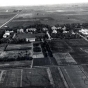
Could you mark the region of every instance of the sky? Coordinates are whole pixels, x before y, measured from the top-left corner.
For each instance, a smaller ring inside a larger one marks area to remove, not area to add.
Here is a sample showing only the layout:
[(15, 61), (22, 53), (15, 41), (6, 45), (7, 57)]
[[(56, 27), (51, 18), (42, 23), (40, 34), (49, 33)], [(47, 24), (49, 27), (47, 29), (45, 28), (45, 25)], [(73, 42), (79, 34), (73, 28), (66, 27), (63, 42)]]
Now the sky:
[(25, 5), (30, 6), (35, 5), (33, 6), (40, 5), (46, 5), (59, 4), (63, 4), (76, 3), (86, 3), (87, 2), (88, 4), (88, 0), (0, 0), (0, 6), (24, 6), (22, 5), (27, 6)]

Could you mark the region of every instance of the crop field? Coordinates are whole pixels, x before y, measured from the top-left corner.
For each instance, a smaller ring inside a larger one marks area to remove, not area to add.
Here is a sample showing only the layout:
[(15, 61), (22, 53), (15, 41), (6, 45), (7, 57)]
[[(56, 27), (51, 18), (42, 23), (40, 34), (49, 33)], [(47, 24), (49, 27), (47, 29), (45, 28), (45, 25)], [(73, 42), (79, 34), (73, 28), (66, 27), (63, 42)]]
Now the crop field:
[(59, 70), (57, 69), (60, 67), (50, 67), (50, 69), (53, 79), (55, 86), (55, 88), (66, 88), (63, 81)]
[(7, 44), (0, 44), (0, 51), (3, 51), (6, 45)]
[(81, 66), (84, 70), (84, 71), (88, 73), (88, 65), (83, 65)]
[[(16, 60), (17, 58), (21, 58), (27, 56), (27, 57), (31, 57), (32, 55), (32, 44), (31, 43), (29, 44), (9, 44), (6, 49), (5, 51), (0, 51), (0, 60), (11, 60), (9, 59)], [(3, 50), (3, 47), (2, 48)]]
[(88, 47), (80, 47), (81, 51), (86, 52), (84, 53), (88, 53)]
[(49, 58), (35, 58), (33, 61), (33, 66), (41, 66), (50, 65), (50, 63)]
[(10, 58), (8, 59), (13, 58), (15, 59), (19, 57), (19, 58), (22, 57), (26, 56), (26, 55), (30, 56), (31, 55), (31, 51), (30, 50), (26, 51), (22, 50), (17, 50), (13, 51), (4, 51), (2, 52), (1, 50), (0, 54), (0, 58)]
[(30, 85), (39, 86), (51, 85), (50, 84), (50, 83), (46, 69), (34, 69), (26, 70), (26, 68), (23, 72), (23, 87)]
[(73, 7), (71, 6), (66, 6), (68, 7), (63, 6), (59, 7), (61, 6), (56, 6), (52, 8), (52, 6), (50, 7), (45, 6), (47, 7), (42, 7), (40, 11), (40, 8), (36, 7), (37, 8), (33, 7), (33, 8), (31, 11), (29, 7), (28, 7), (20, 14), (11, 22), (7, 25), (10, 27), (21, 26), (21, 25), (26, 26), (31, 25), (36, 23), (40, 23), (45, 24), (52, 26), (57, 24), (61, 24), (74, 23), (87, 23), (88, 21), (87, 16), (88, 18), (88, 12), (86, 7), (82, 6), (81, 5), (81, 10), (79, 5), (77, 9), (74, 5)]
[(0, 26), (4, 23), (6, 22), (14, 16), (16, 15), (16, 14), (9, 12), (1, 12), (0, 15)]
[[(0, 47), (0, 60), (3, 61), (8, 61), (12, 60), (10, 61), (21, 60), (25, 60), (23, 59), (29, 60), (32, 55), (32, 44), (30, 43), (26, 44), (11, 44), (7, 45), (7, 48), (6, 45), (7, 44), (1, 44)], [(4, 48), (6, 47), (6, 49)], [(5, 50), (5, 51), (4, 52), (4, 50)]]
[(88, 85), (88, 79), (87, 78), (88, 74), (86, 74), (86, 73), (81, 66), (77, 65), (71, 65), (67, 66), (62, 66), (60, 67), (62, 71), (64, 76), (65, 76), (66, 81), (68, 84), (70, 88), (72, 88), (72, 86), (73, 84), (75, 88), (87, 88), (88, 87), (87, 83)]
[(70, 52), (71, 55), (78, 64), (88, 64), (88, 58), (87, 60), (88, 56), (88, 42), (83, 39), (69, 39), (71, 40), (66, 40), (66, 42), (73, 50), (74, 51)]
[(75, 47), (85, 47), (83, 46), (87, 47), (88, 46), (88, 42), (83, 39), (69, 39), (71, 40), (66, 40), (66, 44), (67, 42), (70, 46)]
[(73, 64), (88, 64), (88, 42), (83, 39), (71, 39), (67, 40), (67, 38), (65, 41), (61, 40), (54, 40), (50, 42), (49, 43), (50, 47), (53, 53), (53, 55), (58, 64), (58, 65)]
[(24, 61), (20, 60), (22, 61), (17, 61), (5, 62), (0, 62), (0, 68), (10, 68), (8, 69), (13, 68), (18, 68), (29, 67), (30, 69), (32, 62), (31, 60), (22, 60)]
[(0, 78), (0, 87), (21, 87), (36, 86), (40, 86), (49, 88), (51, 86), (47, 71), (47, 69), (45, 68), (40, 69), (42, 68), (35, 68), (37, 69), (34, 68), (32, 69), (15, 69), (11, 70), (13, 69), (7, 70), (0, 70), (0, 75), (1, 73)]
[(41, 23), (38, 21), (33, 22), (35, 21), (13, 21), (11, 22), (6, 26), (11, 27), (9, 28), (20, 26), (18, 27), (22, 26), (25, 27), (30, 25), (34, 25), (36, 23)]
[(67, 52), (71, 51), (67, 44), (62, 40), (53, 40), (49, 42), (50, 47), (53, 53), (61, 52), (65, 53), (63, 52)]
[(28, 44), (9, 44), (6, 49), (6, 51), (15, 50), (31, 50), (32, 48), (32, 44), (30, 43)]
[(70, 52), (71, 55), (75, 60), (78, 64), (88, 64), (88, 54), (86, 53), (80, 53), (76, 51), (77, 52), (71, 53)]
[(53, 55), (56, 60), (58, 64), (58, 65), (62, 65), (73, 64), (77, 64), (75, 60), (73, 58), (69, 53), (57, 53), (53, 54)]

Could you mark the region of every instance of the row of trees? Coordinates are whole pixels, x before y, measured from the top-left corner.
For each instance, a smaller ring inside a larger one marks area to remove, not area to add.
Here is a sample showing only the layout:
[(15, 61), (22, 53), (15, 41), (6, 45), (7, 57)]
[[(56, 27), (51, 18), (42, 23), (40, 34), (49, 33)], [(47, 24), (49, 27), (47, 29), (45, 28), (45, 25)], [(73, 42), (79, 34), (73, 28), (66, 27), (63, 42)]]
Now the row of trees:
[[(40, 30), (44, 27), (48, 28), (50, 31), (51, 27), (51, 26), (46, 24), (36, 23), (36, 24), (25, 27), (23, 26), (11, 27), (13, 28), (7, 27), (6, 30), (12, 30), (16, 32), (17, 30), (18, 29), (23, 28), (24, 30), (24, 31), (28, 28), (36, 28), (37, 30), (37, 31), (41, 32), (43, 30)], [(54, 26), (59, 27), (64, 27), (64, 25), (67, 29), (68, 30), (78, 28), (84, 27), (82, 28), (88, 28), (88, 23), (73, 23), (71, 24), (57, 24)]]
[(38, 24), (36, 23), (35, 25), (31, 25), (26, 27), (21, 26), (13, 27), (14, 28), (6, 27), (5, 29), (10, 31), (14, 30), (12, 31), (17, 32), (17, 29), (22, 29), (20, 28), (24, 29), (24, 32), (26, 32), (26, 29), (29, 28), (36, 28), (37, 29), (36, 32), (40, 32), (41, 34), (42, 30), (43, 26), (44, 27), (48, 28), (49, 31), (51, 27), (48, 25), (42, 24)]

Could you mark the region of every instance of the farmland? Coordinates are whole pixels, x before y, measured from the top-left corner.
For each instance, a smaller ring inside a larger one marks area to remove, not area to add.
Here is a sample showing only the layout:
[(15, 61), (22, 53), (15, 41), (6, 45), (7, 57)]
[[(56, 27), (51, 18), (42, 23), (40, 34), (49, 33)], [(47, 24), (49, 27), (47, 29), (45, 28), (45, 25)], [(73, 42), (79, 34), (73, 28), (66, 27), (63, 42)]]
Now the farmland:
[(49, 44), (53, 53), (60, 52), (67, 52), (71, 51), (71, 50), (67, 44), (62, 40), (58, 39), (59, 40), (53, 40), (49, 42)]
[[(12, 22), (7, 25), (10, 27), (14, 27), (19, 25), (19, 26), (23, 25), (24, 27), (30, 25), (37, 23), (47, 24), (48, 25), (52, 26), (58, 24), (66, 24), (71, 23), (69, 24), (74, 23), (87, 23), (88, 21), (87, 17), (88, 13), (86, 6), (81, 6), (80, 5), (76, 8), (78, 9), (74, 9), (77, 7), (75, 6), (69, 6), (71, 5), (67, 6), (62, 6), (57, 5), (52, 7), (45, 6), (47, 7), (41, 7), (41, 9), (37, 7), (26, 7), (25, 10), (21, 11), (23, 12), (17, 16)], [(81, 7), (81, 9), (79, 8)]]
[(10, 86), (15, 87), (22, 87), (33, 86), (38, 86), (45, 87), (49, 88), (47, 87), (52, 87), (52, 85), (50, 83), (47, 71), (47, 69), (42, 68), (44, 69), (38, 68), (36, 69), (15, 69), (11, 70), (13, 69), (7, 70), (1, 70), (2, 78), (0, 81), (0, 87), (12, 87)]
[[(32, 56), (32, 44), (18, 44), (17, 46), (16, 44), (9, 44), (9, 45), (7, 45), (6, 49), (5, 49), (5, 46), (4, 47), (1, 46), (1, 47), (3, 50), (0, 51), (0, 59), (1, 61), (8, 61), (8, 60), (11, 60), (14, 61), (14, 60), (17, 60), (17, 58), (19, 58), (19, 60), (22, 60), (22, 57), (23, 59), (27, 59), (27, 60), (30, 59), (30, 57)], [(4, 51), (4, 49), (6, 50)], [(3, 48), (4, 48), (4, 49)]]
[(32, 48), (32, 44), (30, 43), (28, 44), (9, 44), (6, 49), (6, 51), (15, 50), (29, 50), (27, 49), (31, 50)]
[(0, 26), (4, 23), (6, 22), (14, 16), (17, 14), (10, 12), (0, 12)]
[[(0, 48), (0, 87), (19, 87), (48, 88), (88, 88), (88, 41), (87, 41), (81, 37), (80, 39), (79, 34), (76, 32), (83, 27), (82, 23), (88, 23), (88, 7), (85, 3), (85, 5), (69, 5), (63, 6), (65, 5), (44, 6), (25, 7), (18, 7), (23, 10), (20, 14), (19, 12), (18, 15), (5, 26), (9, 26), (5, 29), (13, 30), (15, 35), (19, 34), (19, 36), (16, 36), (16, 41), (14, 42), (8, 42), (2, 43), (1, 41)], [(11, 12), (2, 12), (1, 14), (0, 12), (1, 25), (8, 20), (13, 17), (13, 16), (18, 13)], [(25, 43), (19, 42), (20, 37), (24, 40), (23, 38), (25, 37), (30, 40), (31, 39), (27, 37), (32, 35), (31, 34), (35, 35), (34, 39), (36, 40), (31, 43), (27, 42)], [(58, 35), (58, 38), (56, 37), (53, 38), (52, 35), (55, 35), (53, 34)], [(47, 31), (42, 30), (44, 26), (45, 27), (46, 27)], [(52, 26), (53, 27), (55, 28), (56, 32), (53, 32)], [(49, 35), (46, 39), (45, 34)], [(12, 39), (14, 41), (15, 39), (9, 38), (9, 41)], [(65, 38), (65, 34), (67, 35), (68, 38)], [(76, 25), (71, 25), (76, 22)], [(28, 31), (27, 33), (26, 29), (27, 27)], [(33, 29), (37, 29), (34, 32)], [(67, 30), (65, 28), (64, 26), (66, 26)], [(14, 31), (15, 29), (19, 31)], [(65, 31), (65, 33), (63, 32), (61, 30)], [(74, 36), (72, 38), (71, 34), (72, 35)], [(14, 9), (18, 9), (16, 8), (14, 7)], [(50, 34), (50, 38), (48, 38), (49, 36)], [(67, 34), (66, 34), (66, 30), (67, 32)]]

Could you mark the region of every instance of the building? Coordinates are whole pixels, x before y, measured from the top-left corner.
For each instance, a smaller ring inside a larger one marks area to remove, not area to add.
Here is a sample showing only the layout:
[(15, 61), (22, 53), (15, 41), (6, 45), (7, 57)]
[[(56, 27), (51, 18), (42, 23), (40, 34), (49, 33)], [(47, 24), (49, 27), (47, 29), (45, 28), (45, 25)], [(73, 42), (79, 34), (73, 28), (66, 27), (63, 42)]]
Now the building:
[(5, 35), (4, 33), (3, 38), (6, 38), (10, 36), (12, 32), (13, 34), (13, 31), (5, 31)]
[(25, 39), (27, 43), (28, 42), (34, 42), (35, 40), (35, 35), (30, 33), (19, 33), (21, 34), (17, 34), (16, 37), (16, 38), (20, 40)]
[(84, 35), (88, 35), (88, 29), (82, 29), (78, 31)]
[(24, 29), (20, 28), (22, 29), (17, 29), (17, 33), (24, 33)]
[(34, 28), (28, 28), (27, 27), (26, 32), (34, 32), (38, 29)]
[(51, 28), (52, 30), (56, 30), (58, 28), (56, 26), (52, 26)]
[(57, 30), (54, 29), (52, 32), (52, 33), (57, 34)]

